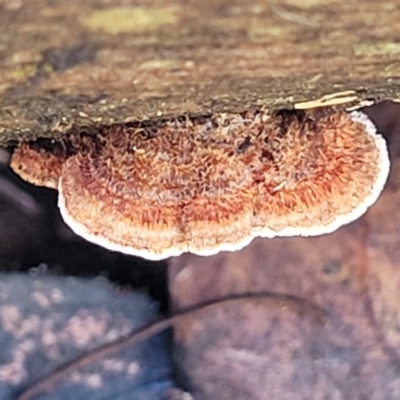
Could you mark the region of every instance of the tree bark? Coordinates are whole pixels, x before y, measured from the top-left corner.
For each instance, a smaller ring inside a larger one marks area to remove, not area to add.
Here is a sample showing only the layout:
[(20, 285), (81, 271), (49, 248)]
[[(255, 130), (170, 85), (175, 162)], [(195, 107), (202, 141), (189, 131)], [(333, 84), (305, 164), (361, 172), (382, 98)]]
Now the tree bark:
[(91, 129), (97, 125), (188, 113), (205, 114), (227, 110), (236, 111), (252, 108), (296, 108), (344, 103), (351, 107), (373, 100), (400, 98), (400, 68), (399, 57), (400, 13), (394, 1), (384, 0), (377, 4), (374, 0), (354, 1), (310, 0), (299, 2), (293, 0), (255, 1), (234, 0), (176, 1), (147, 0), (139, 6), (132, 2), (116, 2), (106, 6), (101, 0), (78, 1), (38, 0), (26, 2), (0, 1), (0, 144), (43, 136), (53, 137), (75, 129)]

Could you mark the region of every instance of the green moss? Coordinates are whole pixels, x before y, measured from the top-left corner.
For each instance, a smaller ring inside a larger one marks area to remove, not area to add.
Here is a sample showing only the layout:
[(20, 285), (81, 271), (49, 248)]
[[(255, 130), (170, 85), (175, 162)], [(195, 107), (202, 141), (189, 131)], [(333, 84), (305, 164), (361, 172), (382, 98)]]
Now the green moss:
[(12, 81), (17, 82), (24, 82), (35, 75), (37, 71), (37, 66), (33, 64), (29, 64), (27, 65), (19, 65), (14, 68), (13, 69), (8, 71), (8, 76)]
[(98, 10), (87, 16), (81, 18), (81, 23), (91, 30), (102, 30), (108, 33), (113, 34), (124, 33), (128, 32), (135, 33), (149, 32), (154, 31), (165, 25), (174, 24), (178, 23), (178, 8), (172, 7), (147, 8), (143, 7), (119, 7), (102, 10)]
[(400, 43), (380, 41), (378, 42), (366, 42), (354, 44), (353, 48), (356, 56), (371, 56), (380, 55), (384, 56), (393, 55), (398, 55), (400, 52)]

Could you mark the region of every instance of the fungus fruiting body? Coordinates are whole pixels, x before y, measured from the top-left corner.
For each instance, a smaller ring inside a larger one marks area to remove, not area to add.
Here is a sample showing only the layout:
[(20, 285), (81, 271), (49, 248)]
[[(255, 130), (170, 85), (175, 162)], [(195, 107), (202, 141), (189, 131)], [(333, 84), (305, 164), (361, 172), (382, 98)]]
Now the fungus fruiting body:
[[(377, 199), (386, 181), (389, 170), (389, 159), (385, 141), (365, 114), (358, 112), (349, 113), (332, 107), (304, 111), (271, 113), (258, 110), (238, 114), (230, 113), (199, 117), (185, 117), (139, 122), (102, 127), (94, 134), (75, 134), (44, 144), (22, 144), (17, 148), (11, 166), (29, 181), (53, 187), (58, 183), (60, 211), (65, 221), (78, 235), (109, 249), (152, 259), (160, 259), (189, 252), (207, 256), (225, 250), (239, 250), (256, 237), (292, 236), (296, 235), (309, 236), (329, 233), (361, 216)], [(30, 178), (26, 172), (33, 161), (37, 167)]]

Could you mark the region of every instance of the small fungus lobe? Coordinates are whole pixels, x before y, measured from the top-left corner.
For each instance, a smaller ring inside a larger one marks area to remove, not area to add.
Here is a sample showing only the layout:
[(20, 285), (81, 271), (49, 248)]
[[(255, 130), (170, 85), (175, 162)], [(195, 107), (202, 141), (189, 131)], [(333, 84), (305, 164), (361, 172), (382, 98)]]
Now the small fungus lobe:
[(42, 139), (35, 142), (20, 144), (14, 153), (11, 165), (15, 171), (32, 183), (59, 188), (59, 209), (65, 221), (77, 234), (108, 249), (155, 260), (190, 252), (208, 256), (224, 250), (234, 251), (246, 246), (254, 237), (297, 236), (310, 236), (329, 233), (361, 216), (377, 199), (386, 181), (389, 170), (389, 159), (385, 141), (365, 114), (358, 111), (348, 113), (338, 108), (326, 107), (312, 110), (271, 112), (258, 110), (241, 113), (226, 113), (200, 117), (192, 116), (128, 123), (102, 127), (94, 134), (70, 134), (57, 141)]

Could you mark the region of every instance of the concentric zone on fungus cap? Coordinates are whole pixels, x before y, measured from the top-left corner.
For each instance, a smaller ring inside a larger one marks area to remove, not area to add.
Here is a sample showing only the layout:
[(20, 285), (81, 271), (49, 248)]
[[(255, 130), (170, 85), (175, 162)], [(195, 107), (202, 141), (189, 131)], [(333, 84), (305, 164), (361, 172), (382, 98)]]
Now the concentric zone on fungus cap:
[(386, 181), (389, 170), (389, 159), (386, 144), (366, 115), (360, 112), (348, 113), (342, 110), (329, 107), (305, 111), (285, 111), (274, 113), (259, 110), (199, 117), (183, 117), (139, 122), (103, 127), (95, 134), (68, 135), (59, 141), (44, 140), (22, 144), (16, 149), (11, 166), (31, 182), (59, 188), (59, 206), (64, 220), (77, 234), (106, 248), (151, 259), (160, 259), (186, 252), (208, 255), (224, 250), (239, 250), (257, 236), (265, 237), (301, 235), (308, 236), (329, 233), (361, 216), (377, 199)]

